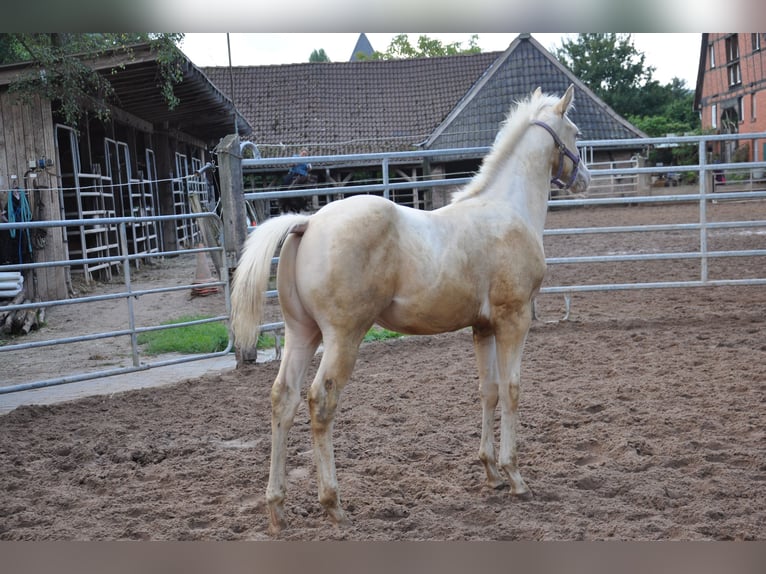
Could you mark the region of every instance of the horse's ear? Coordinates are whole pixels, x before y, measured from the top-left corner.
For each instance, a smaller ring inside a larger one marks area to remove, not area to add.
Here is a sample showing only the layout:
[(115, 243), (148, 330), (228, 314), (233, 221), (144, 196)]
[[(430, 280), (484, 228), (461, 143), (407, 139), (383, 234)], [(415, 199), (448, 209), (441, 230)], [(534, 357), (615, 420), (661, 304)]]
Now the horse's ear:
[(565, 115), (572, 103), (574, 96), (574, 85), (570, 83), (570, 85), (556, 106), (556, 110), (561, 116)]

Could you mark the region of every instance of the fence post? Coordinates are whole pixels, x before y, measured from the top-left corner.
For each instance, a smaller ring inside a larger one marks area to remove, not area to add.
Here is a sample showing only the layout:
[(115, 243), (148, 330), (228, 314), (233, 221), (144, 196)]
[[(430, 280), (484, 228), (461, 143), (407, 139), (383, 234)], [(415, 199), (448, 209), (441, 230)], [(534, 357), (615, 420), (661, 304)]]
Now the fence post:
[(247, 222), (243, 186), (241, 158), (239, 136), (232, 134), (223, 138), (216, 148), (221, 191), (221, 198), (224, 247), (227, 269), (232, 270), (236, 267), (241, 249), (247, 237)]
[[(652, 195), (651, 180), (651, 175), (647, 173), (641, 173), (637, 175), (637, 195), (641, 196), (646, 195)], [(636, 156), (636, 167), (641, 168), (646, 167), (646, 158), (640, 154)]]
[[(242, 161), (240, 144), (238, 135), (228, 135), (222, 139), (216, 148), (221, 192), (222, 219), (226, 267), (231, 273), (236, 267), (241, 250), (247, 237), (247, 219), (244, 196), (242, 170)], [(247, 363), (254, 363), (257, 358), (257, 346), (246, 350), (236, 346), (235, 351), (238, 366)]]

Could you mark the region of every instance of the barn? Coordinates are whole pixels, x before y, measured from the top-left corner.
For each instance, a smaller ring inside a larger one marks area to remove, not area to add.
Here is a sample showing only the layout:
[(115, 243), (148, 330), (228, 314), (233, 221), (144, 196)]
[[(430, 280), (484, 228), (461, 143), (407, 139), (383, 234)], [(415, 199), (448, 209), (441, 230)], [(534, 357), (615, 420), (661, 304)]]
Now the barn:
[[(8, 201), (24, 202), (27, 219), (38, 221), (95, 219), (99, 218), (189, 214), (189, 192), (195, 192), (204, 202), (212, 191), (204, 180), (188, 177), (208, 161), (212, 150), (221, 137), (234, 131), (247, 136), (252, 128), (231, 102), (198, 67), (181, 54), (182, 80), (174, 88), (180, 103), (171, 111), (158, 86), (160, 59), (149, 43), (131, 46), (129, 51), (109, 52), (89, 63), (94, 69), (108, 76), (115, 92), (108, 122), (86, 116), (77, 126), (64, 124), (56, 102), (40, 97), (20, 99), (12, 89), (15, 81), (33, 69), (28, 63), (0, 66), (0, 194), (0, 208), (8, 211)], [(67, 298), (71, 287), (71, 273), (81, 274), (86, 280), (109, 278), (116, 269), (118, 261), (88, 261), (118, 254), (117, 226), (101, 224), (43, 228), (5, 237), (2, 265), (78, 260), (82, 264), (35, 269), (35, 299), (52, 300)], [(131, 254), (142, 254), (191, 245), (199, 231), (187, 220), (134, 223), (128, 228), (128, 248)]]

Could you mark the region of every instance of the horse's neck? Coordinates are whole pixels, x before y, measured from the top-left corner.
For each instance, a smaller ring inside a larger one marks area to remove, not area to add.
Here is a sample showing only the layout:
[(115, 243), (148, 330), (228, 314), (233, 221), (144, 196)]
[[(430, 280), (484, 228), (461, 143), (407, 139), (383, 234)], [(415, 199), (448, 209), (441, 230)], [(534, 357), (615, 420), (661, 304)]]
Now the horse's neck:
[(493, 192), (497, 194), (502, 201), (507, 201), (515, 211), (525, 219), (530, 226), (542, 237), (547, 213), (548, 195), (551, 174), (547, 158), (550, 153), (550, 136), (541, 130), (542, 134), (533, 133), (530, 128), (517, 146), (517, 151), (503, 167), (495, 180)]

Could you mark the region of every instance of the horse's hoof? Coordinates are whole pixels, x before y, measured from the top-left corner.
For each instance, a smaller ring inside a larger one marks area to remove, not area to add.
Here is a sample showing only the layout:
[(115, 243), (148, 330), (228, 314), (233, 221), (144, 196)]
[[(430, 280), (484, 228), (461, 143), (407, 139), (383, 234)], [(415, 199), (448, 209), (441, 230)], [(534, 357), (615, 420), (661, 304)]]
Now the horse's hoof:
[(503, 490), (509, 487), (509, 483), (506, 481), (498, 481), (500, 482), (492, 483), (488, 483), (489, 487), (495, 490)]
[(522, 492), (511, 492), (511, 495), (517, 500), (526, 502), (532, 500), (534, 497), (532, 491), (528, 489)]
[(278, 536), (287, 525), (284, 515), (284, 510), (280, 507), (269, 507), (269, 534), (274, 537)]
[(341, 508), (327, 508), (326, 510), (331, 520), (335, 526), (341, 528), (345, 527), (350, 526), (351, 522), (346, 516), (344, 512)]

